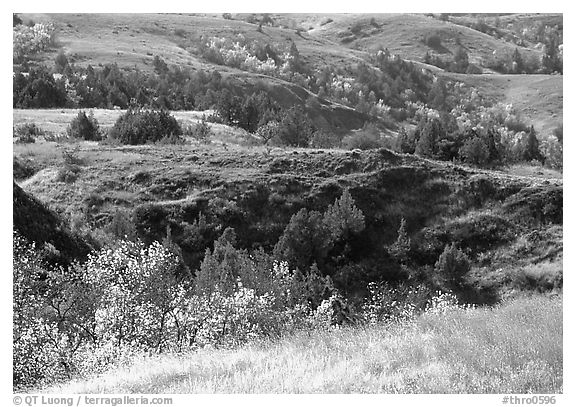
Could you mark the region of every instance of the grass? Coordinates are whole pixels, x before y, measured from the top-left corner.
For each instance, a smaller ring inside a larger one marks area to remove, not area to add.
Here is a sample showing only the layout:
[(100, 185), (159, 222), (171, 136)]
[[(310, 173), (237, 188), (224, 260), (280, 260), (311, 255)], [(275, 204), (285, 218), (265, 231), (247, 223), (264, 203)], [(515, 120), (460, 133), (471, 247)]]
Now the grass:
[(529, 296), (515, 299), (493, 308), (454, 310), (441, 315), (425, 314), (411, 323), (345, 328), (328, 331), (302, 332), (279, 339), (246, 345), (237, 349), (205, 349), (182, 355), (165, 355), (137, 361), (130, 367), (111, 371), (99, 377), (72, 382), (44, 390), (50, 393), (559, 393), (563, 392), (562, 297)]

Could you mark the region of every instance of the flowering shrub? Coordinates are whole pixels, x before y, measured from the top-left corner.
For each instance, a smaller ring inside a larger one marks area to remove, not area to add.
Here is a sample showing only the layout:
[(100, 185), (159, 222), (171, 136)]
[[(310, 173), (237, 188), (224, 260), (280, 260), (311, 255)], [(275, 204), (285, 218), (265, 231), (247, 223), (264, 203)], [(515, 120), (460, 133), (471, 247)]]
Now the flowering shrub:
[(373, 283), (369, 283), (368, 287), (369, 295), (363, 306), (362, 315), (365, 321), (370, 324), (375, 324), (382, 321), (389, 322), (398, 322), (413, 319), (419, 312), (423, 310), (430, 295), (429, 290), (423, 286), (414, 287), (404, 286), (393, 287), (386, 283), (382, 284)]
[[(278, 55), (274, 49), (268, 44), (264, 47), (257, 41), (248, 43), (243, 35), (239, 34), (236, 41), (227, 38), (211, 37), (201, 42), (199, 46), (200, 52), (204, 58), (211, 62), (236, 68), (256, 73), (281, 77), (289, 80), (293, 74), (296, 56), (292, 50), (285, 51)], [(264, 48), (267, 52), (260, 52), (260, 48)]]
[(53, 43), (54, 37), (54, 26), (50, 23), (46, 24), (37, 23), (32, 28), (25, 25), (18, 25), (13, 27), (13, 56), (14, 60), (19, 60), (26, 56), (44, 51)]
[(476, 307), (471, 304), (460, 304), (456, 296), (450, 292), (445, 292), (437, 291), (426, 306), (425, 313), (429, 314), (438, 315), (446, 314), (448, 312), (454, 310), (463, 309), (461, 310), (473, 309)]

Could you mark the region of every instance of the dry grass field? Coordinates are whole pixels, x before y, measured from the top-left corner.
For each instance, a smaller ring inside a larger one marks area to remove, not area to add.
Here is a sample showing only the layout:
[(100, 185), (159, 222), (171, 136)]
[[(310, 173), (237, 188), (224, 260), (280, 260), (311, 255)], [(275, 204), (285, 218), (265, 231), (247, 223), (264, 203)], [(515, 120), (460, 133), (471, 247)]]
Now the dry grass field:
[(550, 298), (535, 296), (513, 300), (494, 308), (449, 311), (443, 314), (425, 314), (413, 322), (300, 333), (279, 339), (250, 344), (233, 350), (208, 348), (181, 355), (167, 355), (136, 361), (132, 366), (111, 371), (99, 377), (75, 381), (41, 391), (49, 393), (547, 393), (563, 393), (562, 296)]

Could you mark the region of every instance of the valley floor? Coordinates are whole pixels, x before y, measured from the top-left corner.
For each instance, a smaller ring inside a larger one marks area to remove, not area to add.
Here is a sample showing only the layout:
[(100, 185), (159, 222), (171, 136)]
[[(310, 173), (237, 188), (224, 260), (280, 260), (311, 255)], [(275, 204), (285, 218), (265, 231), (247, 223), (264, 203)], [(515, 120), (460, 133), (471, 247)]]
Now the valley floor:
[(459, 309), (421, 315), (415, 321), (381, 325), (343, 328), (326, 331), (301, 332), (279, 339), (250, 344), (236, 349), (204, 349), (183, 355), (164, 355), (136, 361), (131, 367), (114, 370), (96, 378), (75, 381), (44, 390), (50, 393), (559, 393), (563, 392), (562, 295), (551, 297), (535, 295), (513, 299), (493, 308)]

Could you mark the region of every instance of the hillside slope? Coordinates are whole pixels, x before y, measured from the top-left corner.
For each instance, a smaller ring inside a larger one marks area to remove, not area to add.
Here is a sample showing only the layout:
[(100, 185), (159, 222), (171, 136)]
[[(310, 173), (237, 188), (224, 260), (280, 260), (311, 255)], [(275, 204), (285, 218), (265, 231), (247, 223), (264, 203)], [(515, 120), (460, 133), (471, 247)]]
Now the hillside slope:
[[(50, 164), (24, 183), (26, 190), (63, 213), (83, 214), (83, 221), (92, 228), (105, 228), (118, 221), (118, 212), (128, 213), (133, 232), (148, 242), (165, 239), (169, 228), (171, 237), (180, 247), (185, 261), (193, 271), (198, 267), (205, 251), (226, 227), (232, 227), (237, 231), (239, 246), (247, 248), (262, 246), (269, 250), (275, 245), (291, 217), (301, 209), (324, 211), (345, 189), (349, 190), (366, 218), (366, 230), (352, 248), (352, 258), (372, 268), (392, 279), (401, 278), (394, 264), (386, 265), (386, 246), (394, 242), (401, 219), (406, 220), (414, 245), (412, 256), (418, 264), (433, 264), (448, 242), (456, 242), (474, 258), (480, 259), (489, 253), (499, 253), (500, 259), (484, 265), (493, 270), (512, 264), (516, 270), (533, 262), (554, 261), (562, 256), (562, 180), (515, 176), (495, 171), (477, 170), (423, 159), (408, 155), (398, 155), (384, 149), (366, 152), (327, 150), (271, 150), (228, 146), (112, 147), (85, 145), (78, 154), (84, 163), (78, 178), (72, 185), (57, 181), (54, 168)], [(516, 246), (535, 230), (541, 230), (538, 240), (528, 245), (527, 251), (517, 251)], [(339, 282), (353, 290), (362, 288), (359, 281)], [(199, 237), (194, 235), (200, 224), (204, 225)], [(494, 284), (505, 284), (502, 274)]]
[(38, 248), (45, 248), (47, 244), (51, 245), (57, 252), (52, 256), (51, 260), (61, 263), (67, 263), (72, 260), (85, 258), (92, 249), (82, 238), (72, 233), (71, 232), (60, 217), (35, 198), (22, 190), (22, 188), (14, 182), (13, 185), (13, 230), (18, 233), (29, 241), (35, 243)]
[[(201, 38), (238, 38), (270, 44), (278, 49), (288, 49), (292, 42), (297, 46), (304, 64), (315, 71), (327, 66), (343, 68), (367, 60), (368, 54), (380, 48), (387, 48), (404, 59), (413, 61), (434, 72), (443, 70), (422, 63), (425, 53), (430, 52), (450, 61), (459, 42), (466, 50), (472, 63), (487, 61), (495, 55), (511, 55), (518, 47), (525, 58), (541, 58), (542, 50), (529, 43), (525, 49), (501, 38), (497, 38), (458, 24), (419, 14), (374, 14), (370, 15), (350, 14), (270, 14), (274, 26), (264, 25), (259, 29), (257, 24), (248, 23), (249, 15), (234, 15), (228, 20), (220, 15), (174, 14), (22, 14), (23, 18), (41, 22), (53, 22), (56, 28), (59, 47), (36, 57), (37, 61), (52, 68), (58, 50), (62, 49), (76, 66), (95, 66), (114, 63), (123, 68), (153, 71), (153, 57), (158, 56), (171, 65), (208, 70), (215, 69), (241, 90), (266, 85), (269, 91), (282, 106), (303, 105), (309, 99), (313, 100), (315, 123), (320, 126), (331, 124), (333, 128), (345, 131), (359, 128), (366, 120), (365, 116), (349, 108), (321, 99), (300, 86), (280, 79), (211, 63), (200, 57), (197, 48)], [(462, 75), (445, 73), (445, 75), (476, 87), (480, 93), (503, 103), (513, 103), (521, 114), (541, 133), (549, 134), (551, 130), (562, 122), (562, 75)], [(530, 21), (556, 21), (558, 16), (543, 16), (535, 14), (518, 16), (518, 24), (526, 24)], [(430, 48), (423, 39), (434, 34), (441, 38), (442, 46), (437, 49)], [(507, 24), (514, 20), (515, 16), (503, 16), (502, 21)], [(469, 17), (454, 17), (455, 22)]]

